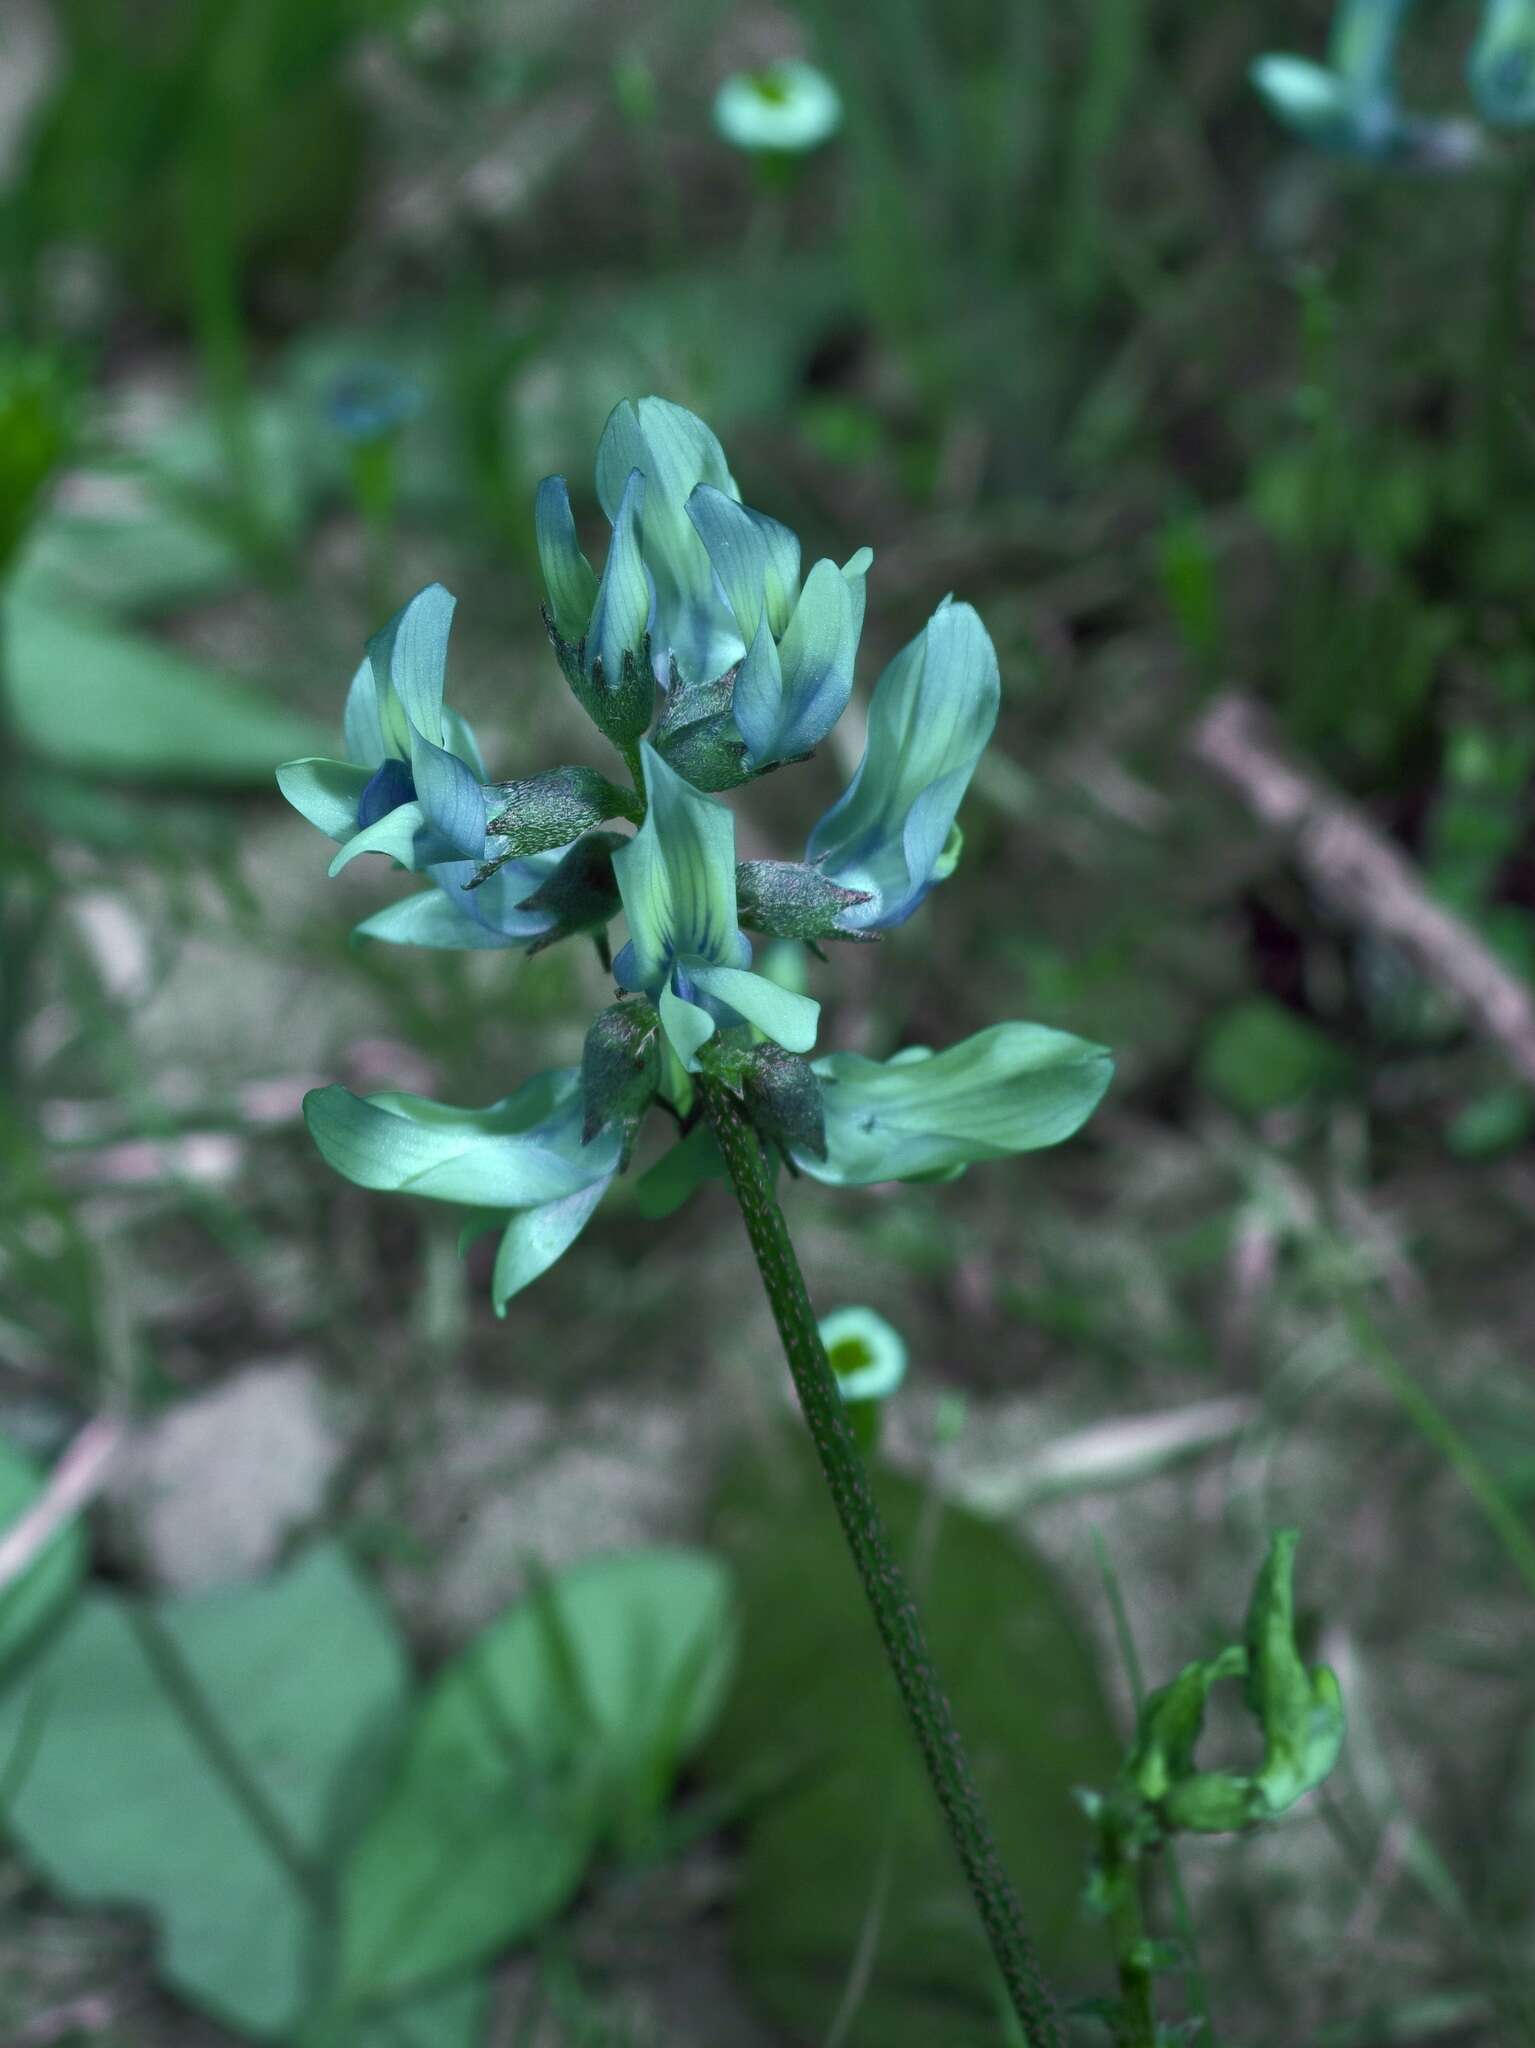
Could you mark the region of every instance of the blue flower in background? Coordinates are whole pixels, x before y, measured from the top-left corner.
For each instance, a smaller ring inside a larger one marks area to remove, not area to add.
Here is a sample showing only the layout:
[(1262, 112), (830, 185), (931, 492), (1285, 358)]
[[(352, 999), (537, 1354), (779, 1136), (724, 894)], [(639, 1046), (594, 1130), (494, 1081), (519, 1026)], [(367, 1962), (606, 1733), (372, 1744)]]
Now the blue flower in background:
[(1461, 170), (1477, 160), (1481, 146), (1474, 125), (1451, 119), (1428, 119), (1405, 111), (1399, 103), (1396, 74), (1398, 43), (1412, 0), (1342, 0), (1335, 16), (1326, 65), (1286, 53), (1261, 56), (1252, 67), (1252, 81), (1278, 119), (1318, 152), (1368, 162), (1438, 170)]
[(367, 443), (383, 440), (400, 431), (420, 414), (426, 401), (423, 389), (414, 379), (380, 368), (362, 367), (336, 379), (326, 395), (325, 412), (332, 425), (349, 441)]
[(841, 99), (829, 77), (803, 61), (784, 60), (754, 72), (732, 74), (722, 84), (714, 102), (714, 121), (719, 134), (734, 146), (752, 155), (801, 155), (818, 148), (838, 130), (842, 117)]
[(1488, 0), (1479, 34), (1471, 52), (1468, 65), (1469, 86), (1483, 118), (1494, 126), (1523, 127), (1535, 124), (1535, 4), (1530, 0)]

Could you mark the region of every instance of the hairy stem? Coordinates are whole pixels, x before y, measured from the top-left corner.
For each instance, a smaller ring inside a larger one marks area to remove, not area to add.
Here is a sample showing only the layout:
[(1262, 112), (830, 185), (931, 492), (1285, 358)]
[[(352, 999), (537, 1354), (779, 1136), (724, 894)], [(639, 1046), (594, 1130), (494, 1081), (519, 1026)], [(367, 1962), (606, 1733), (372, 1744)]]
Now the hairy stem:
[(987, 1820), (960, 1736), (931, 1660), (919, 1617), (895, 1559), (827, 1356), (761, 1146), (739, 1100), (722, 1080), (706, 1073), (699, 1078), (703, 1102), (722, 1152), (776, 1323), (809, 1431), (935, 1793), (940, 1801), (995, 1959), (1030, 2048), (1062, 2048), (1056, 2009), (1022, 1924), (1020, 1907)]

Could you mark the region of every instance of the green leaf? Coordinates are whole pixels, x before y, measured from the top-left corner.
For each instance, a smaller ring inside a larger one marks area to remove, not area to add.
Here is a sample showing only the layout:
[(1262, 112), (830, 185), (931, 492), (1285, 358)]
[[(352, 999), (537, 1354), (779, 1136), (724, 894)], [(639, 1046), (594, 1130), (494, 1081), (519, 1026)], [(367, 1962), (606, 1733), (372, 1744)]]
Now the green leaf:
[(602, 1133), (588, 1146), (581, 1144), (582, 1106), (577, 1069), (559, 1069), (538, 1076), (511, 1096), (480, 1110), (463, 1109), (409, 1094), (383, 1094), (364, 1099), (337, 1085), (308, 1093), (303, 1107), (312, 1137), (329, 1165), (359, 1186), (486, 1208), (529, 1209), (576, 1194), (615, 1170), (618, 1146), (615, 1133)]
[(320, 729), (217, 669), (82, 611), (66, 612), (13, 594), (0, 611), (5, 638), (5, 674), (12, 714), (22, 742), (38, 753), (82, 772), (123, 779), (266, 787), (280, 762), (322, 752), (327, 737)]
[(1071, 1035), (1033, 1024), (1004, 1022), (937, 1054), (917, 1054), (914, 1048), (883, 1064), (848, 1052), (829, 1055), (813, 1064), (823, 1083), (827, 1158), (796, 1152), (796, 1164), (814, 1177), (833, 1184), (856, 1185), (950, 1171), (969, 1164), (1061, 1143), (1081, 1127), (1101, 1099), (1113, 1074), (1112, 1057), (1106, 1050)]
[[(354, 2032), (349, 2027), (337, 2043), (337, 2048), (483, 2048), (491, 2012), (491, 1981), (480, 1974), (433, 1990), (363, 2019)], [(314, 2048), (329, 2048), (322, 2039)]]
[(650, 1221), (661, 1221), (681, 1208), (707, 1180), (726, 1178), (726, 1169), (711, 1127), (703, 1121), (669, 1149), (634, 1182), (635, 1203), (641, 1216)]
[[(19, 1577), (0, 1591), (0, 1676), (71, 1598), (84, 1571), (86, 1543), (78, 1519), (74, 1517), (55, 1533)], [(44, 1487), (43, 1477), (22, 1453), (0, 1437), (0, 1536), (36, 1502)], [(0, 1775), (4, 1771), (3, 1755), (0, 1751)]]
[(1198, 1053), (1197, 1072), (1201, 1084), (1230, 1108), (1253, 1117), (1286, 1107), (1345, 1084), (1353, 1071), (1351, 1059), (1309, 1020), (1269, 997), (1254, 996), (1223, 1011), (1209, 1029)]
[[(996, 2048), (995, 1969), (808, 1447), (796, 1433), (744, 1457), (721, 1493), (712, 1522), (738, 1569), (744, 1606), (741, 1668), (719, 1731), (700, 1761), (705, 1786), (725, 1790), (780, 1774), (744, 1817), (744, 1867), (734, 1915), (733, 1949), (741, 1974), (775, 2021), (796, 2039), (823, 2040), (844, 1995), (852, 1962), (879, 1916), (866, 1994), (844, 2038), (850, 2048)], [(1118, 1747), (1087, 1633), (1046, 1565), (1007, 1532), (957, 1507), (935, 1505), (923, 1484), (876, 1469), (873, 1485), (903, 1563), (922, 1553), (922, 1606), (933, 1653), (1047, 1974), (1069, 1995), (1101, 1967), (1101, 1936), (1078, 1912), (1090, 1835), (1069, 1788), (1113, 1773)]]
[(79, 1904), (144, 1909), (157, 1925), (160, 1973), (175, 1990), (231, 2026), (276, 2038), (296, 2030), (310, 2001), (324, 1866), (349, 1787), (371, 1762), (407, 1701), (407, 1676), (389, 1619), (337, 1549), (324, 1546), (275, 1579), (146, 1607), (107, 1593), (88, 1597), (0, 1701), (0, 1754), (26, 1735), (31, 1753), (7, 1813), (7, 1832), (26, 1861), (60, 1894)]
[(690, 1550), (653, 1550), (588, 1561), (546, 1583), (493, 1624), (440, 1678), (424, 1707), (390, 1797), (355, 1845), (342, 1877), (341, 1985), (353, 2001), (396, 1994), (468, 1965), (534, 1933), (569, 1902), (598, 1846), (612, 1838), (633, 1840), (667, 1797), (679, 1766), (711, 1727), (728, 1679), (733, 1646), (730, 1577), (717, 1560)]

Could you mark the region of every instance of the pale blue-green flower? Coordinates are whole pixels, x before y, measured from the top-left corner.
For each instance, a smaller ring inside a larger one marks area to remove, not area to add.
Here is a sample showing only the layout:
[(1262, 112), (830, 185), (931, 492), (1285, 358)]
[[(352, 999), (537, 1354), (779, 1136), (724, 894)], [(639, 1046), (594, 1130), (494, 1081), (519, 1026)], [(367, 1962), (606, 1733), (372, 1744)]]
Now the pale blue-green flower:
[[(357, 1184), (457, 1203), (503, 1232), (493, 1285), (498, 1305), (557, 1258), (585, 1223), (610, 1178), (627, 1167), (651, 1105), (662, 1100), (683, 1129), (682, 1143), (640, 1179), (640, 1210), (661, 1214), (719, 1163), (691, 1076), (703, 1070), (736, 1093), (764, 1145), (809, 1175), (837, 1186), (941, 1176), (1068, 1138), (1094, 1109), (1112, 1070), (1103, 1050), (1042, 1026), (1002, 1023), (938, 1054), (912, 1048), (883, 1063), (841, 1053), (811, 1063), (820, 1008), (781, 960), (782, 946), (874, 937), (907, 918), (956, 860), (957, 811), (998, 716), (998, 660), (976, 612), (947, 599), (874, 688), (864, 757), (848, 789), (812, 832), (805, 861), (737, 860), (734, 815), (711, 794), (811, 751), (844, 709), (862, 625), (867, 549), (843, 567), (821, 559), (802, 580), (799, 540), (778, 522), (742, 505), (713, 432), (683, 409), (652, 398), (615, 409), (598, 449), (598, 495), (615, 528), (600, 578), (582, 553), (564, 484), (546, 479), (535, 508), (551, 638), (575, 694), (630, 771), (625, 787), (581, 763), (491, 783), (469, 730), (442, 705), (450, 597), (433, 585), (372, 641), (346, 706), (347, 760), (289, 763), (279, 778), (291, 802), (342, 845), (333, 868), (370, 849), (424, 873), (429, 887), (364, 919), (358, 935), (430, 948), (538, 947), (586, 932), (608, 966), (608, 925), (622, 913), (629, 930), (612, 968), (619, 995), (588, 1032), (581, 1067), (547, 1075), (485, 1111), (447, 1107), (414, 1097), (319, 1090), (305, 1108), (324, 1157)], [(777, 943), (759, 974), (743, 925)]]
[(318, 1149), (333, 1168), (358, 1186), (454, 1203), (501, 1223), (501, 1240), (491, 1285), (497, 1309), (559, 1258), (585, 1225), (618, 1167), (619, 1136), (607, 1129), (583, 1141), (583, 1102), (578, 1069), (558, 1069), (537, 1076), (510, 1097), (481, 1110), (461, 1109), (409, 1094), (388, 1093), (362, 1098), (337, 1085), (313, 1091), (304, 1100), (305, 1117)]
[(817, 561), (801, 587), (799, 541), (790, 530), (704, 483), (690, 495), (687, 508), (728, 604), (744, 651), (731, 695), (731, 717), (746, 747), (745, 766), (755, 771), (811, 752), (837, 723), (848, 703), (864, 616), (866, 576), (874, 555), (863, 547), (840, 569), (830, 558)]
[(1038, 1024), (1011, 1022), (994, 1025), (938, 1053), (911, 1047), (884, 1062), (841, 1051), (812, 1062), (821, 1083), (825, 1123), (825, 1156), (797, 1147), (795, 1165), (813, 1178), (836, 1185), (868, 1185), (890, 1180), (949, 1176), (970, 1165), (1058, 1144), (1075, 1133), (1097, 1107), (1113, 1075), (1113, 1058), (1104, 1048)]
[(946, 871), (957, 810), (995, 725), (1000, 698), (998, 666), (991, 640), (973, 608), (946, 599), (920, 634), (896, 655), (879, 679), (870, 706), (865, 754), (847, 791), (812, 829), (805, 859), (838, 886), (866, 893), (870, 900), (845, 911), (839, 921), (848, 931), (877, 931), (904, 923)]
[(1468, 60), (1468, 76), (1472, 94), (1484, 119), (1495, 126), (1519, 128), (1535, 124), (1535, 4), (1530, 0), (1487, 0), (1479, 33)]
[(538, 487), (536, 533), (552, 622), (563, 641), (584, 646), (583, 663), (588, 675), (600, 657), (608, 686), (615, 686), (625, 656), (638, 661), (648, 644), (649, 664), (662, 687), (671, 684), (673, 662), (683, 683), (709, 681), (727, 670), (744, 650), (729, 608), (715, 584), (706, 550), (686, 514), (687, 499), (700, 482), (738, 498), (719, 441), (705, 424), (683, 408), (654, 396), (617, 404), (604, 427), (596, 458), (597, 496), (614, 534), (600, 581), (580, 549), (565, 479), (549, 477)]
[(1481, 153), (1475, 128), (1465, 121), (1428, 119), (1405, 111), (1399, 101), (1396, 78), (1398, 41), (1413, 0), (1342, 0), (1334, 19), (1326, 64), (1287, 54), (1262, 55), (1251, 68), (1252, 82), (1277, 118), (1320, 153), (1364, 161), (1442, 170), (1464, 169)]
[(832, 82), (818, 69), (802, 61), (784, 60), (753, 72), (732, 74), (720, 86), (714, 105), (715, 126), (722, 137), (736, 147), (751, 154), (798, 155), (814, 150), (835, 134), (842, 120), (841, 98)]
[(838, 1309), (820, 1320), (819, 1333), (845, 1402), (856, 1403), (886, 1399), (902, 1385), (909, 1357), (904, 1338), (885, 1318), (866, 1306), (851, 1305)]
[(612, 858), (631, 937), (613, 964), (619, 986), (645, 994), (656, 1004), (662, 1027), (686, 1069), (696, 1072), (698, 1052), (720, 1026), (747, 1023), (790, 1051), (805, 1053), (814, 1043), (819, 1005), (749, 971), (752, 947), (737, 922), (733, 816), (722, 804), (691, 787), (647, 745), (642, 750), (647, 813), (643, 826)]
[(328, 836), (343, 843), (330, 868), (333, 875), (361, 853), (379, 851), (411, 870), (457, 860), (479, 861), (485, 853), (487, 816), (483, 766), (469, 726), (443, 703), (447, 648), (455, 600), (439, 583), (415, 596), (369, 643), (367, 655), (353, 677), (343, 718), (347, 760), (308, 759), (285, 764), (278, 772), (278, 784), (291, 804)]
[(848, 700), (864, 612), (864, 584), (872, 554), (863, 548), (842, 567), (820, 560), (800, 584), (800, 543), (788, 527), (743, 505), (717, 438), (703, 422), (680, 407), (651, 396), (614, 408), (596, 454), (597, 495), (614, 529), (601, 579), (581, 549), (564, 478), (547, 477), (538, 489), (535, 525), (555, 646), (572, 687), (599, 727), (621, 744), (636, 741), (652, 723), (650, 676), (670, 695), (652, 740), (664, 757), (702, 787), (721, 789), (814, 748), (838, 720)]

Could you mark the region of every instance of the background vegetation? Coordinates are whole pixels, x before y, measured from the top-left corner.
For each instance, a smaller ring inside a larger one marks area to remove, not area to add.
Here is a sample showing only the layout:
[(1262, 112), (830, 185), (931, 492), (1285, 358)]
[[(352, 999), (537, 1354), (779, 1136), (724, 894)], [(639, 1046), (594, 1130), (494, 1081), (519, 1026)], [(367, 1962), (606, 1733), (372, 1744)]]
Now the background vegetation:
[[(600, 1783), (551, 1898), (461, 1944), (484, 1973), (461, 1997), (433, 1951), (367, 2042), (1005, 2042), (916, 1786), (906, 1795), (850, 1574), (798, 1486), (780, 1367), (735, 1216), (709, 1191), (659, 1223), (628, 1192), (501, 1324), (451, 1219), (362, 1195), (325, 1171), (298, 1122), (303, 1089), (331, 1078), (481, 1102), (577, 1049), (607, 983), (590, 951), (439, 956), (345, 942), (401, 882), (365, 861), (328, 885), (318, 844), (270, 786), (284, 755), (332, 751), (342, 687), (372, 626), (430, 579), (458, 593), (454, 693), (503, 774), (569, 756), (579, 723), (539, 626), (530, 491), (554, 469), (583, 497), (595, 434), (618, 396), (661, 391), (717, 427), (745, 493), (837, 557), (874, 545), (863, 685), (949, 587), (980, 607), (1002, 655), (1003, 718), (965, 810), (966, 856), (929, 917), (813, 972), (831, 1044), (882, 1053), (1026, 1015), (1114, 1046), (1119, 1079), (1084, 1137), (1035, 1161), (859, 1200), (800, 1185), (792, 1212), (818, 1307), (869, 1302), (905, 1332), (912, 1370), (885, 1418), (893, 1511), (909, 1532), (946, 1669), (1058, 1975), (1101, 1992), (1106, 1945), (1078, 1907), (1088, 1843), (1069, 1788), (1111, 1776), (1134, 1690), (1115, 1596), (1151, 1683), (1232, 1637), (1270, 1526), (1299, 1525), (1303, 1636), (1341, 1675), (1351, 1726), (1341, 1770), (1283, 1829), (1185, 1850), (1186, 1914), (1159, 1888), (1166, 2011), (1209, 2012), (1224, 2043), (1535, 2042), (1531, 1618), (1535, 1589), (1531, 1093), (1430, 976), (1331, 900), (1190, 757), (1188, 737), (1214, 694), (1237, 685), (1266, 701), (1284, 744), (1367, 814), (1516, 975), (1535, 974), (1535, 474), (1524, 232), (1503, 171), (1436, 179), (1310, 158), (1267, 117), (1246, 76), (1264, 48), (1322, 49), (1324, 6), (891, 0), (875, 7), (462, 0), (7, 0), (0, 39), (0, 526), (64, 450), (4, 589), (6, 910), (0, 1037), (0, 1428), (8, 1458), (48, 1467), (94, 1418), (117, 1455), (32, 1617), (0, 1605), (12, 1680), (95, 1600), (83, 1685), (120, 1712), (38, 1727), (0, 1690), (0, 1791), (16, 1822), (0, 1864), (0, 2040), (193, 2047), (262, 2030), (227, 1984), (170, 1967), (132, 1888), (85, 1875), (25, 1817), (48, 1743), (76, 1739), (81, 1834), (195, 1835), (186, 1774), (135, 1752), (134, 1688), (222, 1670), (207, 1610), (150, 1601), (257, 1574), (259, 1601), (229, 1625), (297, 1684), (301, 1721), (388, 1722), (511, 1602), (567, 1724), (570, 1647), (542, 1576), (595, 1553), (686, 1542), (735, 1567), (611, 1592), (671, 1679), (592, 1724), (537, 1769)], [(710, 125), (719, 80), (784, 52), (812, 56), (844, 96), (843, 130), (787, 183), (759, 178)], [(247, 1927), (296, 1887), (305, 1943), (334, 1938), (340, 1791), (315, 1778), (309, 1847), (251, 1875)], [(1413, 88), (1433, 106), (1456, 101), (1468, 21), (1448, 7), (1414, 24)], [(741, 807), (745, 853), (786, 852), (808, 802), (765, 781)], [(348, 431), (372, 403), (399, 407), (391, 458)], [(527, 1822), (527, 1781), (486, 1764), (511, 1826)], [(740, 1635), (735, 1689), (688, 1647)], [(3, 1465), (2, 1524), (36, 1482)], [(377, 1782), (412, 1782), (381, 1736)], [(835, 789), (843, 734), (810, 773)]]

